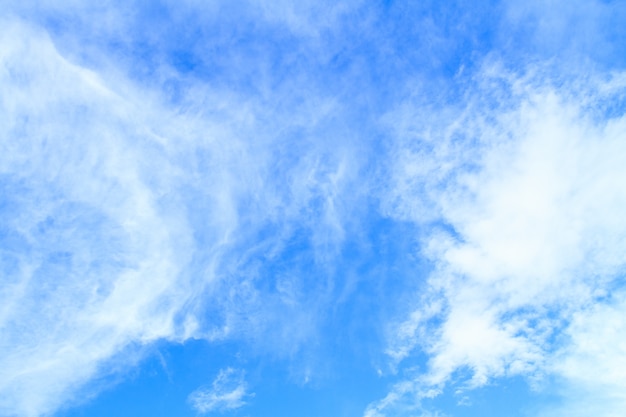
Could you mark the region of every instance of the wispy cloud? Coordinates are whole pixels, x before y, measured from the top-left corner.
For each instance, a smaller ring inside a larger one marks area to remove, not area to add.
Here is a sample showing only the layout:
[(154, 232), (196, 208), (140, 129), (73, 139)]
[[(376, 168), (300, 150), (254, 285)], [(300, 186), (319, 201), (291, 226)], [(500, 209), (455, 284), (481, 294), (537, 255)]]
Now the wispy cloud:
[[(331, 137), (318, 141), (316, 129), (326, 129), (333, 111), (333, 101), (314, 93), (288, 109), (269, 105), (265, 97), (220, 93), (189, 80), (180, 83), (188, 88), (182, 104), (153, 86), (138, 83), (104, 65), (98, 73), (67, 59), (66, 54), (80, 61), (71, 42), (62, 37), (63, 52), (42, 26), (16, 18), (4, 18), (1, 38), (2, 134), (0, 162), (0, 185), (3, 191), (2, 251), (7, 260), (0, 307), (1, 348), (0, 407), (3, 413), (30, 416), (42, 415), (99, 390), (99, 381), (140, 357), (142, 347), (158, 339), (181, 341), (191, 337), (210, 339), (231, 337), (269, 342), (266, 349), (293, 354), (315, 331), (317, 313), (328, 300), (323, 290), (313, 297), (303, 293), (333, 286), (327, 278), (309, 288), (300, 274), (310, 264), (326, 265), (341, 241), (348, 218), (341, 212), (363, 194), (356, 185), (350, 198), (341, 197), (355, 181), (349, 143), (336, 148)], [(307, 248), (307, 256), (293, 255), (291, 269), (280, 274), (273, 285), (265, 282), (271, 275), (260, 262), (287, 252), (292, 241)], [(305, 131), (299, 141), (286, 141), (297, 131)]]
[[(163, 201), (156, 188), (165, 193), (168, 186), (166, 178), (175, 170), (163, 157), (149, 131), (135, 131), (132, 140), (127, 134), (134, 118), (142, 118), (145, 114), (104, 85), (96, 74), (65, 61), (42, 31), (17, 21), (5, 21), (1, 41), (3, 47), (1, 83), (3, 87), (2, 155), (0, 159), (1, 181), (6, 209), (3, 215), (3, 250), (12, 265), (2, 292), (2, 351), (1, 406), (8, 414), (37, 415), (56, 407), (99, 371), (103, 362), (127, 347), (131, 341), (143, 342), (176, 335), (175, 315), (185, 299), (172, 297), (172, 292), (179, 281), (181, 269), (175, 258), (186, 259), (189, 246), (180, 217), (164, 208)], [(151, 155), (148, 160), (140, 156), (144, 152)]]
[(230, 368), (225, 368), (220, 371), (210, 387), (204, 388), (200, 388), (189, 395), (188, 400), (192, 407), (200, 413), (208, 413), (214, 411), (224, 411), (233, 410), (246, 405), (245, 398), (255, 395), (247, 392), (247, 385), (245, 381), (245, 375), (243, 371)]

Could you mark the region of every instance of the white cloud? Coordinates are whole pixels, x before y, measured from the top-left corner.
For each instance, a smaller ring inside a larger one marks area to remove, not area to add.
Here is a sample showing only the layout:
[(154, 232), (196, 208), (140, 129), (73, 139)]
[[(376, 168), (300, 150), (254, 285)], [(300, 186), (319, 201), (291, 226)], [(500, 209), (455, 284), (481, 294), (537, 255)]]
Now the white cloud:
[[(505, 89), (496, 94), (497, 100), (484, 106), (470, 103), (460, 117), (462, 121), (435, 138), (412, 133), (398, 151), (402, 162), (395, 167), (397, 188), (390, 191), (394, 205), (390, 213), (425, 224), (433, 218), (423, 216), (423, 207), (430, 205), (439, 213), (442, 226), (434, 225), (423, 241), (423, 252), (433, 263), (435, 269), (410, 318), (395, 328), (388, 353), (397, 363), (419, 348), (430, 356), (428, 367), (421, 376), (407, 379), (411, 386), (397, 393), (398, 401), (371, 405), (371, 409), (390, 410), (408, 396), (424, 398), (443, 387), (458, 370), (469, 370), (470, 376), (464, 383), (466, 388), (487, 384), (492, 378), (523, 375), (537, 382), (547, 374), (560, 376), (569, 383), (584, 372), (572, 371), (586, 363), (620, 362), (621, 349), (601, 349), (586, 353), (600, 362), (583, 359), (588, 319), (583, 319), (590, 305), (597, 304), (595, 324), (610, 323), (610, 315), (600, 320), (605, 300), (626, 266), (621, 254), (626, 244), (626, 221), (621, 213), (626, 203), (626, 116), (602, 116), (607, 103), (619, 103), (624, 90), (623, 75), (591, 80), (588, 85), (564, 84), (558, 90), (530, 79), (515, 79), (504, 73)], [(602, 332), (598, 338), (608, 345), (621, 343), (621, 335)], [(611, 392), (618, 392), (622, 384), (607, 377)], [(495, 92), (479, 89), (475, 94), (484, 98)], [(422, 140), (434, 149), (423, 153)], [(572, 343), (562, 340), (562, 334), (570, 335)], [(485, 86), (497, 71), (486, 78)], [(609, 309), (616, 314), (617, 305)]]
[(242, 371), (231, 368), (221, 369), (218, 375), (212, 383), (211, 387), (201, 388), (193, 392), (189, 395), (188, 400), (194, 409), (201, 413), (208, 413), (214, 411), (225, 411), (237, 409), (245, 405), (245, 398), (254, 395), (247, 392), (247, 385), (245, 381), (245, 375)]

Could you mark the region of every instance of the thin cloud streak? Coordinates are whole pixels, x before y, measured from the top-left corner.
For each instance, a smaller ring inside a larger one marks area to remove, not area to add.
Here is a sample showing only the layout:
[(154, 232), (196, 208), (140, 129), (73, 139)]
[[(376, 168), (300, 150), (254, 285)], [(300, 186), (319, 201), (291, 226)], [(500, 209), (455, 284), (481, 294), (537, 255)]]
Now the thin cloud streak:
[[(303, 110), (313, 117), (309, 103), (277, 120), (274, 108), (209, 91), (199, 92), (200, 104), (191, 95), (187, 113), (174, 112), (165, 100), (114, 73), (100, 75), (66, 60), (42, 29), (11, 18), (3, 25), (2, 52), (3, 120), (0, 168), (8, 207), (3, 224), (6, 253), (14, 266), (2, 291), (0, 363), (4, 370), (0, 379), (0, 407), (4, 415), (39, 416), (96, 393), (102, 385), (98, 380), (124, 369), (124, 355), (130, 367), (145, 346), (157, 340), (183, 341), (189, 338), (238, 338), (246, 340), (273, 340), (266, 349), (277, 347), (292, 355), (315, 331), (317, 313), (328, 300), (324, 292), (313, 302), (297, 292), (302, 280), (296, 274), (277, 283), (278, 294), (265, 291), (257, 259), (286, 250), (290, 238), (304, 232), (314, 260), (324, 265), (342, 240), (345, 219), (338, 209), (360, 197), (358, 190), (350, 201), (341, 196), (353, 181), (349, 146), (341, 153), (327, 143), (305, 138), (291, 151), (285, 149), (284, 137), (268, 134), (277, 129), (299, 129)], [(324, 98), (314, 97), (319, 124), (326, 123)], [(276, 120), (264, 128), (258, 120), (268, 120), (267, 111)], [(275, 233), (262, 237), (269, 226)], [(265, 337), (269, 331), (278, 332), (270, 339)], [(213, 110), (206, 104), (213, 97)], [(321, 282), (319, 288), (333, 284)]]

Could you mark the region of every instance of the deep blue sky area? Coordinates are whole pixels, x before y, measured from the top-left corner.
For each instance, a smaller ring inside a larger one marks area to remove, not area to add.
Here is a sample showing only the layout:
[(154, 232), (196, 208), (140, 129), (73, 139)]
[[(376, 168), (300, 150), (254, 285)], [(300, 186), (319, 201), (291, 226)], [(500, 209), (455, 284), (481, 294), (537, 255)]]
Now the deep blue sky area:
[(626, 2), (620, 1), (308, 1), (267, 0), (39, 2), (8, 0), (0, 15), (0, 417), (182, 416), (298, 417), (551, 417), (616, 416), (626, 408), (626, 299), (624, 254), (626, 189)]

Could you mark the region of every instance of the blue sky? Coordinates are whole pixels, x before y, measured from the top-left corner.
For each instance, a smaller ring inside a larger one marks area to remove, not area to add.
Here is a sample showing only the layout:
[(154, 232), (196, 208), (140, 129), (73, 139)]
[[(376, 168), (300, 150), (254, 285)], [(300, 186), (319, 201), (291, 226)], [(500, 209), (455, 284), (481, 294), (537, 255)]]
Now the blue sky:
[(175, 416), (326, 417), (619, 416), (626, 407), (626, 260), (626, 34), (626, 3), (619, 1), (307, 1), (262, 0), (206, 1), (21, 1), (4, 2), (0, 21), (0, 415), (20, 417)]

